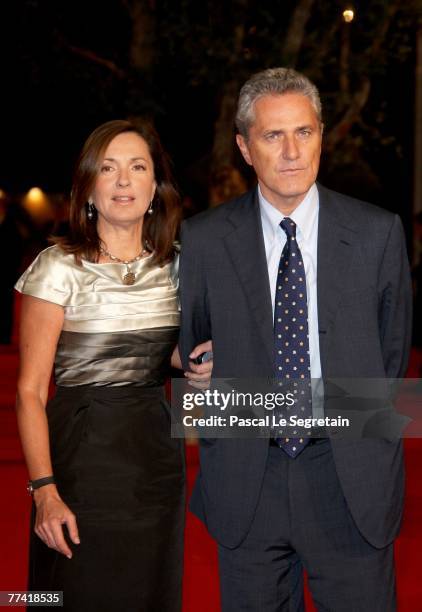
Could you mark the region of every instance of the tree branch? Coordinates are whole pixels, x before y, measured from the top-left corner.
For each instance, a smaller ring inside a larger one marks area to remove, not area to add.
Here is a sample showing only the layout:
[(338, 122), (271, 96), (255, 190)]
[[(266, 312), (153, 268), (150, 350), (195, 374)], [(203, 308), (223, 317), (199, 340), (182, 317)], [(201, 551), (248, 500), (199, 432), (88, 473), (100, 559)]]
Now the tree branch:
[(372, 43), (365, 52), (365, 54), (370, 61), (373, 61), (373, 58), (380, 52), (381, 46), (385, 43), (385, 39), (388, 32), (388, 30), (393, 19), (400, 7), (400, 2), (397, 0), (391, 3), (386, 10), (385, 18), (380, 20), (380, 26), (376, 34), (373, 39)]
[(325, 140), (325, 147), (326, 151), (332, 151), (338, 144), (342, 140), (346, 137), (355, 123), (359, 120), (361, 111), (366, 104), (369, 97), (371, 85), (369, 78), (364, 78), (359, 89), (352, 98), (350, 106), (347, 109), (342, 118), (338, 121), (336, 125), (331, 128)]
[(149, 70), (152, 67), (155, 54), (155, 16), (154, 12), (155, 6), (153, 0), (145, 1), (134, 0), (129, 7), (132, 25), (130, 52), (131, 66), (141, 71)]
[(60, 34), (56, 32), (56, 37), (60, 44), (70, 52), (91, 62), (106, 68), (120, 79), (124, 79), (127, 78), (127, 73), (112, 61), (99, 55), (92, 50), (76, 46), (71, 44)]
[[(342, 140), (348, 135), (354, 124), (361, 120), (361, 113), (368, 100), (371, 87), (369, 78), (364, 78), (359, 89), (353, 96), (349, 105), (341, 118), (328, 134), (325, 140), (325, 147), (327, 151), (332, 151), (338, 144)], [(373, 38), (371, 43), (363, 53), (363, 57), (368, 62), (373, 62), (375, 57), (380, 54), (392, 20), (400, 8), (400, 1), (394, 0), (386, 9), (384, 19), (379, 20), (380, 25)], [(343, 72), (340, 75), (340, 91), (344, 96), (339, 98), (343, 100), (342, 105), (345, 105), (344, 99), (348, 97), (349, 91), (349, 78), (347, 73)], [(340, 67), (344, 70), (347, 69), (347, 53), (349, 41), (343, 41), (345, 58), (341, 55)], [(343, 29), (344, 35), (348, 35), (349, 31), (344, 29), (350, 27), (349, 24), (343, 24)]]
[(102, 57), (90, 50), (77, 47), (70, 45), (69, 50), (75, 54), (80, 56), (92, 62), (105, 67), (113, 73), (120, 79), (124, 79), (127, 75), (125, 71), (121, 69), (112, 61)]
[(315, 0), (299, 0), (292, 14), (282, 50), (283, 61), (293, 67), (297, 64), (298, 57), (303, 41), (306, 25), (310, 17), (312, 6)]

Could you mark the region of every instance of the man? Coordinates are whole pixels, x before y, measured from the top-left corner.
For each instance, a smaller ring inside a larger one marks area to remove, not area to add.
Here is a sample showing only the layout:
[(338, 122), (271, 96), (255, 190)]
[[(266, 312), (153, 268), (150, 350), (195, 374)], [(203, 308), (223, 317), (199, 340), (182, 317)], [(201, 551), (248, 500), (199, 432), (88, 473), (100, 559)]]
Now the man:
[[(316, 185), (322, 137), (321, 105), (317, 89), (307, 78), (291, 69), (275, 68), (256, 74), (241, 89), (237, 113), (237, 143), (246, 162), (254, 168), (258, 181), (257, 188), (226, 204), (188, 220), (183, 226), (181, 268), (182, 322), (180, 348), (186, 366), (193, 346), (211, 337), (213, 342), (214, 377), (265, 378), (273, 376), (294, 378), (392, 378), (404, 376), (409, 351), (411, 290), (403, 232), (398, 216)], [(203, 441), (200, 452), (201, 468), (190, 507), (203, 520), (218, 543), (223, 612), (303, 611), (302, 572), (306, 568), (311, 592), (318, 610), (334, 612), (388, 612), (395, 609), (393, 546), (401, 521), (403, 493), (402, 443), (385, 439), (311, 438), (284, 438), (276, 431), (270, 439), (222, 439)], [(307, 416), (313, 409), (308, 405), (301, 407)]]

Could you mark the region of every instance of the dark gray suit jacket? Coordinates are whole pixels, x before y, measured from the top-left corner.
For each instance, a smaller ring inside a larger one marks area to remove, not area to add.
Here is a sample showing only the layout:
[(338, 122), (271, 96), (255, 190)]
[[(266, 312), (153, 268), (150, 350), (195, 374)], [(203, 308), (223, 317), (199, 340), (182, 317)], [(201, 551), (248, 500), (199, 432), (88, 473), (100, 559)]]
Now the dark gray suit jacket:
[[(411, 295), (409, 269), (402, 226), (399, 217), (379, 208), (334, 192), (318, 185), (320, 202), (317, 265), (318, 316), (322, 378), (361, 378), (402, 377), (406, 371), (410, 342), (411, 320)], [(183, 225), (180, 271), (182, 318), (180, 345), (182, 360), (187, 368), (189, 353), (196, 344), (212, 337), (214, 356), (213, 377), (264, 378), (273, 376), (274, 359), (273, 318), (268, 275), (257, 193), (253, 190), (234, 200), (185, 221)], [(211, 534), (224, 546), (237, 547), (248, 532), (260, 493), (268, 451), (268, 439), (219, 439), (212, 442), (203, 441), (200, 448), (201, 466), (190, 507), (206, 524)], [(393, 540), (400, 527), (404, 486), (402, 442), (371, 438), (350, 440), (342, 438), (331, 441), (337, 471), (350, 511), (362, 535), (375, 547), (383, 547)]]

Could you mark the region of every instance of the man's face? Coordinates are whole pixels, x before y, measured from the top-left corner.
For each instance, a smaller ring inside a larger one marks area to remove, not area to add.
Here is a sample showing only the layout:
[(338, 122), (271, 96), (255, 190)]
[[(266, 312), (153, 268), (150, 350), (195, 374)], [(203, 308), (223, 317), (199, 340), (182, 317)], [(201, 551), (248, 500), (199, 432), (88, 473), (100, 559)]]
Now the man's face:
[(254, 167), (263, 196), (278, 209), (285, 214), (291, 213), (300, 203), (316, 179), (318, 171), (321, 151), (322, 129), (315, 110), (307, 97), (298, 93), (287, 93), (279, 95), (267, 95), (257, 100), (254, 105), (255, 119), (249, 129), (248, 140), (237, 134), (237, 143), (246, 162)]

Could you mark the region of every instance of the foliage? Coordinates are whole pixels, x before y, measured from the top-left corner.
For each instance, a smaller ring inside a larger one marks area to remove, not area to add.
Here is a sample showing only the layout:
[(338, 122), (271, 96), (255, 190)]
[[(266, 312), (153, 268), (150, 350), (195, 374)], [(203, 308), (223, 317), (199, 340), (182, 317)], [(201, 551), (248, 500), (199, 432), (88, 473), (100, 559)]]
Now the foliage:
[(341, 19), (345, 3), (338, 0), (163, 0), (79, 0), (58, 3), (53, 0), (21, 0), (18, 21), (20, 35), (16, 53), (30, 92), (49, 91), (73, 107), (90, 127), (111, 116), (148, 116), (173, 133), (173, 152), (187, 162), (189, 155), (179, 150), (178, 140), (184, 126), (200, 121), (202, 127), (191, 136), (203, 140), (202, 145), (191, 144), (193, 151), (209, 151), (209, 172), (236, 161), (233, 134), (233, 117), (237, 92), (244, 81), (252, 72), (274, 65), (292, 65), (305, 72), (320, 88), (324, 105), (326, 163), (324, 172), (334, 174), (340, 168), (356, 168), (375, 184), (379, 179), (369, 159), (376, 151), (390, 149), (392, 158), (399, 156), (403, 144), (392, 115), (397, 92), (386, 83), (411, 61), (418, 15), (418, 0), (354, 0), (356, 19), (349, 25)]

